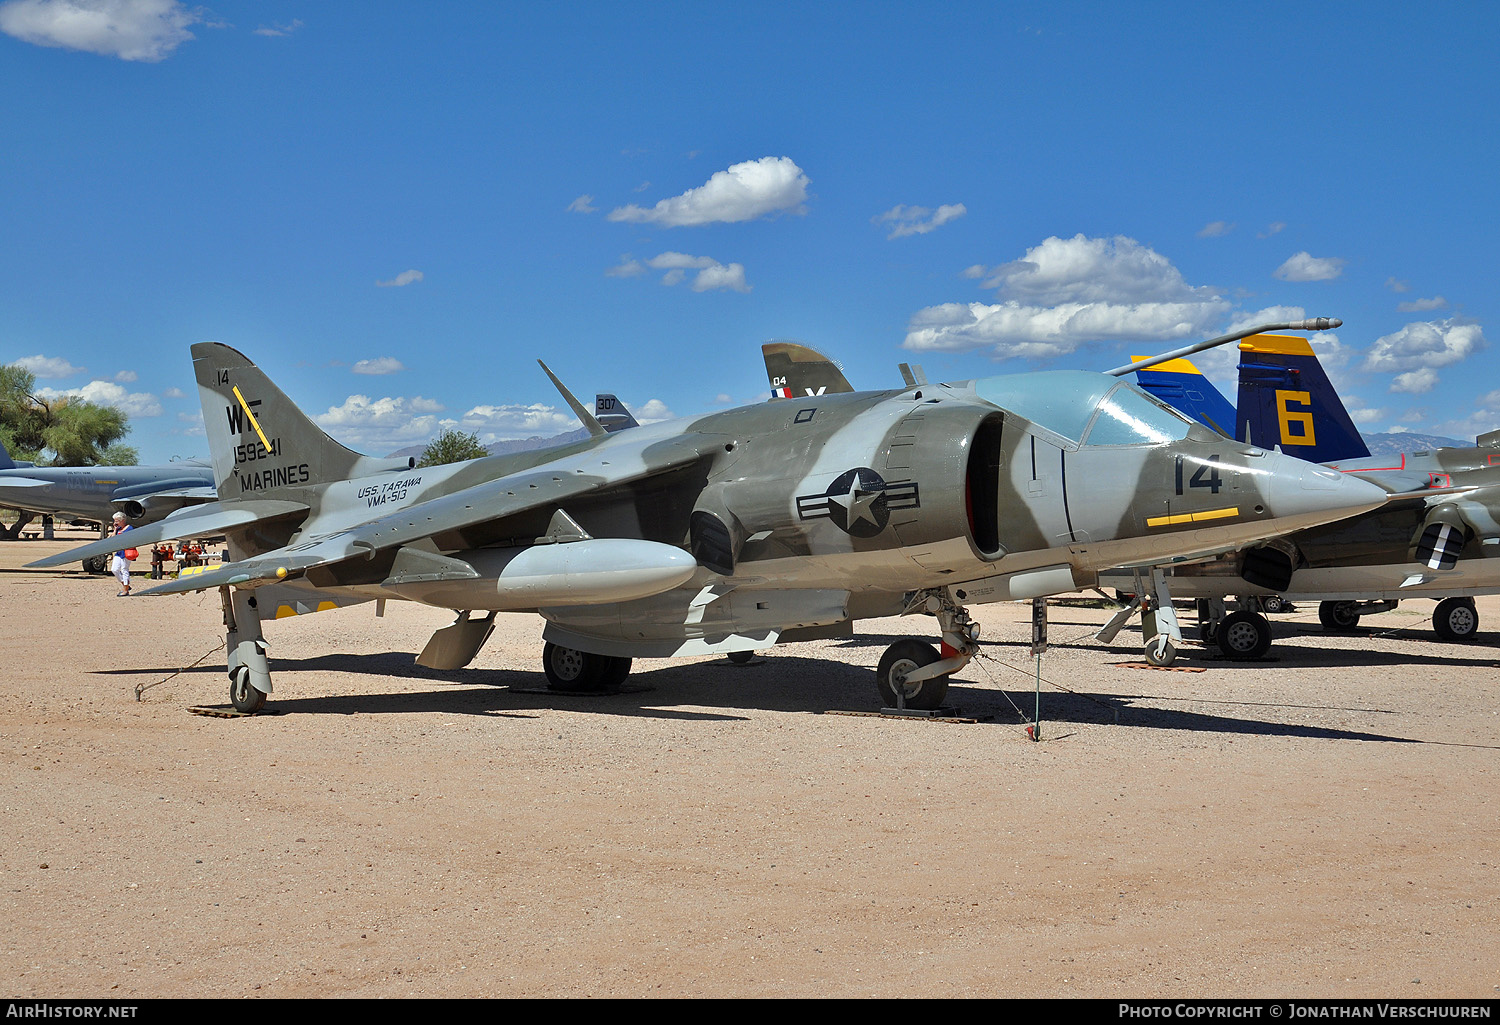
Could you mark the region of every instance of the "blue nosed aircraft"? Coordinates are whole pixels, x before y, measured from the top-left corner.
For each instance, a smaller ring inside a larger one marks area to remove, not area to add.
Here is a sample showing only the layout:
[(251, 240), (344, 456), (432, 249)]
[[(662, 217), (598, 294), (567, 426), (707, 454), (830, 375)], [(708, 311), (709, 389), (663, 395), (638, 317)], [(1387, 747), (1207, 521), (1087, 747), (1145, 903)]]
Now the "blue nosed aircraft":
[[(146, 596), (218, 588), (225, 611), (231, 699), (241, 710), (259, 709), (272, 687), (262, 622), (290, 587), (306, 606), (395, 597), (455, 610), (457, 621), (433, 634), (417, 662), (450, 670), (468, 664), (488, 637), (497, 611), (535, 611), (544, 619), (542, 669), (555, 689), (619, 686), (635, 658), (744, 653), (783, 641), (850, 635), (857, 620), (908, 613), (934, 615), (944, 648), (913, 639), (895, 642), (881, 658), (875, 683), (886, 705), (939, 708), (950, 676), (975, 655), (979, 633), (967, 605), (1072, 591), (1112, 566), (1149, 566), (1221, 552), (1384, 505), (1386, 493), (1372, 484), (1217, 435), (1116, 376), (1080, 371), (1045, 372), (798, 398), (610, 432), (569, 396), (590, 436), (558, 448), (420, 469), (394, 469), (351, 451), (325, 435), (247, 357), (222, 344), (191, 347), (220, 498), (137, 530), (136, 544), (216, 530), (227, 536), (232, 563), (143, 592)], [(102, 541), (32, 564), (59, 565), (103, 551), (114, 542)]]

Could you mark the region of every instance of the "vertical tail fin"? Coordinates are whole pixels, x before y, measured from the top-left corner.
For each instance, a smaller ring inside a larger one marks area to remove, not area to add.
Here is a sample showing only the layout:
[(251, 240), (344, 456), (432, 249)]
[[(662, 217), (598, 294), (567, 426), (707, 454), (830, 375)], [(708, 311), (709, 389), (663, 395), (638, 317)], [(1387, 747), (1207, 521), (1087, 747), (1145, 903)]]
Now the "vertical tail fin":
[[(1163, 401), (1222, 435), (1233, 438), (1235, 429), (1235, 411), (1228, 401), (1188, 359), (1179, 358), (1136, 372), (1139, 386)], [(1146, 357), (1132, 357), (1133, 363)]]
[(1251, 336), (1240, 343), (1239, 389), (1235, 436), (1265, 449), (1275, 448), (1313, 462), (1331, 462), (1370, 455), (1368, 449), (1307, 340), (1300, 337), (1264, 334)]
[(191, 349), (218, 493), (221, 501), (276, 496), (287, 490), (409, 467), (412, 460), (375, 459), (353, 451), (330, 438), (283, 393), (252, 361), (231, 347), (217, 343), (197, 343)]
[(606, 432), (612, 433), (639, 426), (638, 422), (628, 409), (615, 395), (608, 393), (597, 393), (594, 416)]
[(767, 342), (761, 347), (771, 389), (771, 399), (846, 393), (854, 390), (836, 363), (809, 347), (790, 342)]

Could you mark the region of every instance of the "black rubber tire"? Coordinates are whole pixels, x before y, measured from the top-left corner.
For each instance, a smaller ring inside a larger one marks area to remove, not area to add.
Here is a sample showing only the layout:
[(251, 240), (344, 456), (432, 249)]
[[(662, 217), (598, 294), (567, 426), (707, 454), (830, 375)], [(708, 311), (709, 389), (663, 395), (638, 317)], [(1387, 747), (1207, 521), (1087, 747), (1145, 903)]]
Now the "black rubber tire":
[(736, 664), (748, 664), (753, 658), (756, 652), (752, 651), (735, 651), (727, 653), (727, 656), (730, 662)]
[(245, 666), (240, 666), (230, 671), (230, 702), (236, 710), (245, 713), (259, 712), (264, 707), (267, 695), (250, 684), (250, 669)]
[(1336, 632), (1347, 632), (1356, 629), (1361, 618), (1355, 603), (1347, 601), (1322, 601), (1319, 605), (1319, 619), (1325, 629)]
[(110, 556), (95, 556), (83, 560), (82, 567), (87, 573), (97, 575), (106, 576), (110, 574), (109, 564)]
[(1451, 597), (1439, 602), (1433, 614), (1432, 621), (1434, 631), (1441, 640), (1456, 643), (1463, 643), (1472, 640), (1477, 632), (1479, 624), (1477, 609), (1472, 598), (1466, 597)]
[(1261, 605), (1264, 613), (1269, 614), (1279, 614), (1285, 611), (1286, 601), (1279, 595), (1270, 595), (1262, 598)]
[(546, 642), (543, 653), (543, 668), (550, 687), (560, 691), (586, 691), (596, 689), (606, 668), (606, 657)]
[(1252, 660), (1264, 657), (1271, 647), (1272, 637), (1269, 622), (1259, 613), (1242, 610), (1229, 615), (1221, 622), (1215, 636), (1216, 644), (1226, 657), (1232, 660)]
[(947, 676), (930, 679), (908, 687), (901, 684), (900, 680), (906, 673), (941, 660), (938, 650), (928, 643), (912, 639), (894, 642), (884, 653), (877, 668), (877, 689), (884, 708), (898, 707), (896, 686), (903, 686), (904, 707), (919, 710), (932, 710), (942, 706), (948, 687)]
[(605, 656), (596, 656), (603, 659), (604, 665), (597, 683), (601, 689), (614, 690), (620, 688), (629, 676), (631, 671), (633, 660), (627, 657)]
[(1158, 635), (1145, 643), (1143, 650), (1143, 656), (1148, 664), (1159, 667), (1167, 667), (1174, 663), (1177, 653), (1176, 645), (1169, 636), (1159, 640), (1164, 635)]

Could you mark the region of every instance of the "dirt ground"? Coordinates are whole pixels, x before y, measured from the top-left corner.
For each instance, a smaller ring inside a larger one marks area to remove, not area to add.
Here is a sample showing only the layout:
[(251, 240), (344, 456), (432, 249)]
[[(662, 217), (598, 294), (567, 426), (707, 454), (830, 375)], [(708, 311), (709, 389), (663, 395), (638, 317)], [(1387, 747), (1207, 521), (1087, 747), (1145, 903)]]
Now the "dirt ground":
[(1272, 657), (1257, 663), (1208, 662), (1190, 646), (1180, 672), (1121, 668), (1139, 657), (1138, 629), (1104, 648), (1086, 637), (1109, 613), (1075, 605), (1054, 606), (1042, 675), (1042, 742), (1030, 742), (1023, 726), (1035, 703), (1028, 605), (977, 607), (991, 654), (955, 679), (949, 697), (975, 724), (831, 714), (876, 709), (872, 669), (894, 634), (931, 634), (930, 617), (866, 623), (858, 640), (781, 646), (743, 667), (721, 658), (638, 662), (627, 693), (583, 698), (541, 693), (539, 619), (509, 615), (470, 669), (440, 674), (414, 666), (413, 655), (450, 613), (396, 602), (283, 620), (267, 627), (276, 690), (265, 715), (226, 720), (187, 711), (228, 700), (217, 595), (116, 599), (113, 579), (18, 567), (87, 537), (0, 544), (0, 626), (7, 696), (0, 708), (4, 816), (0, 974), (15, 997), (375, 996), (1474, 997), (1500, 996), (1499, 598), (1480, 598), (1481, 637), (1470, 645), (1442, 644), (1430, 632), (1431, 601), (1413, 601), (1351, 636), (1324, 636), (1312, 605), (1278, 618)]

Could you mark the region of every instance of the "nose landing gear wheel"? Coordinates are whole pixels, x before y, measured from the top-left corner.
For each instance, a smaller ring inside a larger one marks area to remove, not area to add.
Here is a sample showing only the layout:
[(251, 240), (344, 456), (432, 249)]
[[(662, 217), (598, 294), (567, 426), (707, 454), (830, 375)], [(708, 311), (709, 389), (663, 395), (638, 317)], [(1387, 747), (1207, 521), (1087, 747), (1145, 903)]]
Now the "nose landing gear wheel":
[(1144, 656), (1149, 665), (1162, 667), (1169, 666), (1175, 661), (1176, 653), (1175, 645), (1167, 634), (1159, 634), (1147, 642), (1144, 648)]
[(245, 713), (253, 713), (263, 709), (267, 695), (253, 686), (250, 682), (251, 670), (246, 666), (237, 666), (230, 673), (230, 701), (237, 711)]
[[(940, 655), (932, 645), (916, 640), (902, 640), (891, 645), (883, 655), (877, 669), (877, 688), (884, 707), (903, 707), (919, 710), (932, 710), (942, 707), (948, 686), (947, 677), (938, 677), (912, 683), (907, 682), (907, 676), (918, 669), (939, 661)], [(898, 704), (898, 690), (902, 700)]]

